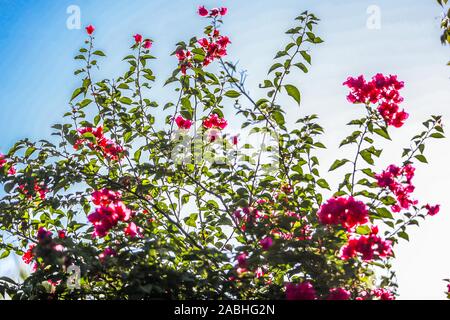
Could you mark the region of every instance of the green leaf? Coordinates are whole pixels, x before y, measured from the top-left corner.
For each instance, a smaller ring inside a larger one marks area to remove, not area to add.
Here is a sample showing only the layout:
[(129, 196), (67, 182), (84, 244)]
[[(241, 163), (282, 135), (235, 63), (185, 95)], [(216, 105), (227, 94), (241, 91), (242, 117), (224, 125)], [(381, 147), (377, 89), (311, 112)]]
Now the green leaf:
[(305, 60), (306, 61), (310, 64), (311, 64), (311, 56), (305, 51), (300, 51), (300, 53)]
[(73, 93), (70, 101), (72, 101), (78, 96), (82, 93), (84, 92), (84, 88), (80, 87), (82, 88), (77, 88)]
[(425, 147), (425, 145), (424, 144), (420, 144), (418, 148), (421, 154), (422, 152), (423, 154)]
[(284, 86), (289, 96), (291, 96), (300, 106), (301, 98), (300, 91), (294, 86), (289, 84)]
[(10, 250), (5, 250), (0, 256), (0, 260), (5, 258), (9, 256), (10, 254)]
[(121, 103), (129, 105), (133, 102), (132, 101), (130, 98), (126, 97), (121, 97), (119, 100)]
[(323, 143), (319, 142), (317, 142), (313, 144), (316, 148), (324, 148), (325, 150), (326, 147)]
[(272, 65), (268, 72), (269, 75), (272, 71), (273, 71), (283, 66), (281, 63), (276, 63)]
[(361, 171), (370, 177), (372, 177), (372, 179), (375, 175), (375, 173), (369, 168), (365, 168), (367, 169), (362, 169)]
[(226, 96), (230, 98), (236, 98), (240, 96), (241, 94), (238, 92), (234, 90), (230, 90), (226, 92), (225, 95)]
[(165, 81), (164, 86), (165, 86), (173, 82), (178, 81), (178, 78), (174, 76), (173, 76), (169, 78)]
[(379, 207), (381, 208), (377, 208), (376, 210), (380, 217), (388, 219), (393, 219), (392, 213), (387, 209), (383, 207)]
[(129, 89), (131, 88), (127, 85), (129, 84), (123, 83), (122, 83), (117, 87), (120, 89)]
[(319, 44), (325, 42), (319, 37), (315, 37), (313, 41), (315, 44)]
[(128, 142), (131, 138), (132, 136), (132, 132), (130, 131), (126, 131), (128, 132), (125, 132), (123, 136), (124, 142)]
[(99, 50), (97, 50), (92, 53), (93, 55), (102, 56), (106, 56), (103, 51)]
[(25, 157), (28, 157), (35, 152), (36, 148), (32, 146), (28, 148), (27, 149), (25, 153)]
[(317, 184), (321, 187), (325, 189), (331, 190), (329, 185), (326, 180), (322, 179), (319, 179), (317, 182)]
[(196, 222), (198, 215), (197, 213), (194, 213), (192, 214), (188, 217), (184, 219), (184, 220), (186, 224), (187, 225), (191, 227), (196, 227)]
[(308, 73), (308, 70), (306, 66), (302, 63), (297, 63), (293, 65), (297, 67), (300, 69), (305, 73)]
[(81, 108), (85, 107), (91, 103), (92, 103), (92, 100), (90, 99), (85, 99), (79, 103), (79, 105)]
[(94, 141), (96, 138), (94, 134), (90, 132), (84, 132), (82, 136), (87, 139), (92, 140)]
[(272, 113), (272, 117), (276, 122), (277, 124), (281, 126), (285, 124), (285, 119), (283, 114), (279, 111), (275, 111)]
[(138, 149), (134, 154), (134, 159), (138, 164), (139, 162), (141, 155), (142, 150), (140, 149)]
[(315, 38), (315, 37), (314, 33), (310, 32), (308, 32), (306, 33), (309, 39), (313, 41)]
[(369, 226), (365, 225), (361, 226), (358, 226), (356, 229), (356, 233), (361, 235), (365, 235), (370, 234), (371, 230)]
[(398, 235), (399, 237), (408, 241), (409, 241), (409, 237), (407, 233), (402, 231), (398, 233)]
[(386, 139), (391, 140), (391, 139), (386, 129), (378, 128), (376, 129), (373, 130), (373, 131), (380, 136)]
[(430, 137), (438, 139), (444, 138), (446, 137), (442, 134), (437, 132), (432, 134), (431, 133)]
[(203, 62), (205, 58), (205, 56), (203, 55), (195, 54), (193, 57), (194, 61), (199, 62)]
[(428, 163), (426, 157), (422, 155), (416, 155), (415, 158), (421, 162), (424, 163)]
[(264, 84), (260, 84), (259, 87), (262, 88), (268, 88), (273, 87), (273, 85), (271, 81), (269, 80), (264, 80)]
[(274, 59), (276, 59), (284, 56), (288, 54), (286, 51), (281, 51), (277, 52), (277, 53)]
[(365, 150), (361, 150), (360, 153), (361, 157), (368, 163), (372, 165), (374, 164), (374, 160), (372, 158), (372, 153), (370, 152), (366, 149)]
[(341, 159), (343, 160), (336, 160), (332, 165), (329, 170), (330, 171), (332, 171), (342, 166), (348, 162), (350, 161), (346, 159)]

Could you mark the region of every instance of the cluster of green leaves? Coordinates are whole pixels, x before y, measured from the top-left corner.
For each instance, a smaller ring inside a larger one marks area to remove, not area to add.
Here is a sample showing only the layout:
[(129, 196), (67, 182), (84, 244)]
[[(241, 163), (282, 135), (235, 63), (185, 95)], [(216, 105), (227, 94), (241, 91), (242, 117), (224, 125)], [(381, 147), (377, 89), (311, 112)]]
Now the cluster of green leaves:
[[(446, 5), (448, 4), (448, 0), (437, 0), (438, 4), (445, 10), (447, 10), (447, 12), (444, 11), (443, 16), (441, 22), (442, 35), (441, 36), (441, 42), (443, 45), (448, 44), (450, 44), (450, 8), (445, 9)], [(447, 65), (450, 65), (450, 61), (449, 61)]]

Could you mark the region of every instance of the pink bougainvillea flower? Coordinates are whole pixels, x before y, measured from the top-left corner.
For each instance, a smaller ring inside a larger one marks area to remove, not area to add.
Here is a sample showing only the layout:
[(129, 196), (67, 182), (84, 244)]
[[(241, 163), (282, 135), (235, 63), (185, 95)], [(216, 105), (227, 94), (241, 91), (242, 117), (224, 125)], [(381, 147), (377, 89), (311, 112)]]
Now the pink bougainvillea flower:
[(4, 156), (1, 152), (0, 155), (0, 168), (2, 168), (7, 162), (5, 155)]
[(220, 10), (218, 8), (214, 8), (210, 10), (209, 16), (211, 17), (215, 17), (219, 15), (220, 14)]
[(322, 205), (317, 213), (320, 222), (323, 224), (333, 225), (342, 224), (345, 228), (350, 229), (358, 225), (363, 225), (368, 222), (368, 211), (366, 206), (363, 202), (355, 200), (352, 196), (347, 198), (343, 197), (329, 199), (326, 203)]
[(203, 120), (203, 126), (208, 129), (210, 129), (214, 128), (223, 130), (228, 124), (226, 120), (223, 118), (218, 118), (220, 117), (216, 114), (211, 114), (209, 117)]
[(184, 60), (188, 57), (188, 52), (190, 51), (181, 50), (177, 50), (175, 54), (177, 58), (180, 62)]
[(134, 238), (138, 236), (141, 236), (141, 228), (137, 226), (134, 222), (130, 222), (127, 227), (124, 229), (125, 235), (129, 236), (130, 238)]
[(208, 142), (213, 143), (211, 142), (215, 142), (218, 139), (220, 135), (220, 131), (219, 131), (216, 129), (211, 129), (209, 130), (208, 131)]
[(115, 213), (121, 221), (127, 221), (131, 218), (132, 214), (132, 211), (128, 208), (126, 206), (122, 201), (119, 201), (115, 206)]
[(175, 118), (175, 122), (177, 125), (179, 129), (189, 130), (190, 129), (192, 125), (192, 121), (187, 119), (186, 119), (180, 115)]
[(88, 35), (92, 35), (95, 30), (95, 27), (91, 25), (90, 25), (85, 28)]
[(198, 9), (198, 14), (203, 17), (207, 16), (209, 13), (207, 9), (206, 10), (205, 6), (199, 6)]
[(385, 121), (387, 125), (391, 125), (398, 128), (402, 126), (409, 116), (404, 110), (400, 110), (399, 105), (403, 100), (398, 91), (404, 87), (404, 82), (397, 80), (397, 76), (392, 75), (388, 76), (379, 73), (372, 77), (371, 81), (366, 81), (363, 75), (356, 78), (350, 77), (342, 84), (350, 88), (350, 92), (347, 97), (347, 100), (351, 103), (362, 103), (366, 104), (371, 103), (375, 104), (378, 103), (378, 111)]
[(11, 166), (8, 171), (9, 176), (10, 175), (14, 175), (16, 174), (16, 170), (14, 166)]
[(33, 259), (34, 259), (34, 255), (33, 251), (36, 245), (34, 244), (30, 244), (29, 247), (29, 249), (23, 254), (22, 259), (26, 264), (30, 264)]
[(225, 36), (219, 36), (217, 40), (217, 45), (218, 43), (220, 47), (224, 48), (229, 44), (232, 42), (230, 41), (229, 37)]
[(370, 299), (370, 295), (367, 291), (363, 291), (361, 292), (360, 292), (358, 296), (354, 299), (357, 301), (362, 301)]
[(31, 200), (33, 198), (33, 194), (38, 194), (40, 199), (44, 200), (47, 194), (48, 190), (46, 186), (42, 183), (40, 184), (36, 182), (35, 181), (33, 185), (32, 183), (33, 188), (31, 190), (29, 184), (21, 184), (19, 185), (19, 189), (23, 194), (27, 196), (27, 198)]
[(94, 229), (93, 237), (105, 237), (109, 232), (113, 228), (121, 221), (124, 222), (129, 220), (132, 214), (131, 210), (121, 201), (121, 194), (107, 189), (104, 189), (93, 192), (92, 196), (92, 200), (94, 204), (97, 207), (94, 212), (88, 215), (88, 220), (94, 225)]
[(136, 43), (141, 43), (143, 39), (142, 35), (140, 34), (135, 34), (133, 37)]
[(331, 288), (327, 299), (330, 300), (349, 300), (351, 296), (351, 295), (349, 291), (342, 288)]
[(384, 240), (378, 236), (378, 228), (372, 225), (370, 234), (366, 235), (355, 235), (350, 237), (347, 244), (342, 247), (340, 253), (341, 259), (346, 260), (361, 255), (361, 258), (365, 261), (371, 261), (375, 259), (384, 258), (389, 257), (392, 253), (392, 244), (390, 240)]
[(237, 256), (237, 258), (238, 266), (242, 268), (246, 268), (247, 266), (247, 257), (248, 257), (247, 253), (242, 253)]
[[(4, 167), (8, 162), (6, 159), (6, 156), (0, 153), (0, 169)], [(14, 175), (16, 174), (16, 170), (14, 166), (11, 165), (9, 169), (8, 170), (8, 174), (10, 175)]]
[(44, 200), (48, 191), (47, 187), (43, 183), (39, 184), (38, 182), (34, 182), (34, 184), (30, 184), (33, 188), (31, 190), (29, 184), (20, 184), (18, 187), (21, 192), (29, 199), (31, 200), (33, 197), (33, 195), (38, 194), (41, 200)]
[(52, 236), (52, 232), (47, 230), (43, 227), (40, 227), (38, 230), (37, 234), (37, 238), (39, 241), (40, 242), (44, 242), (50, 240), (51, 240)]
[[(203, 66), (206, 66), (213, 62), (215, 59), (219, 59), (223, 57), (227, 54), (226, 48), (231, 42), (227, 36), (221, 36), (218, 29), (214, 29), (213, 32), (208, 34), (209, 38), (202, 38), (198, 40), (198, 43), (203, 51), (204, 51), (205, 55), (203, 62)], [(177, 55), (180, 62), (182, 59), (184, 62), (184, 57), (181, 55)]]
[(103, 190), (98, 190), (93, 192), (92, 195), (92, 202), (97, 206), (108, 206), (111, 202), (115, 202), (120, 201), (121, 197), (121, 193), (117, 191), (114, 191), (106, 189), (101, 189)]
[[(84, 127), (77, 129), (80, 136), (74, 145), (75, 150), (78, 150), (85, 142), (87, 145), (91, 150), (99, 151), (104, 157), (116, 161), (120, 160), (123, 156), (124, 148), (111, 140), (106, 138), (103, 133), (103, 128), (104, 127), (100, 126), (96, 128), (90, 127)], [(84, 137), (85, 133), (90, 133), (95, 137), (94, 141), (89, 140)]]
[(148, 39), (144, 41), (143, 48), (148, 49), (150, 49), (152, 46), (152, 41)]
[(207, 48), (209, 46), (209, 42), (208, 39), (204, 38), (200, 39), (199, 38), (198, 42), (203, 48)]
[(265, 274), (264, 270), (262, 269), (264, 268), (258, 267), (255, 272), (255, 278), (259, 279), (260, 278), (264, 276)]
[[(201, 48), (204, 52), (205, 56), (203, 60), (203, 65), (204, 67), (212, 63), (215, 59), (219, 59), (227, 55), (226, 47), (231, 43), (230, 39), (226, 36), (221, 36), (219, 30), (214, 29), (212, 33), (208, 33), (208, 38), (202, 38), (197, 41)], [(181, 49), (176, 52), (176, 55), (179, 61), (179, 66), (183, 74), (186, 74), (187, 69), (192, 67), (192, 55), (189, 51), (185, 51)]]
[(263, 250), (267, 251), (273, 244), (273, 239), (270, 237), (266, 237), (262, 239), (259, 242)]
[(187, 69), (192, 67), (192, 53), (188, 50), (179, 50), (176, 52), (176, 56), (179, 62), (179, 66), (181, 71), (183, 75), (186, 75)]
[(246, 274), (249, 270), (246, 268), (244, 268), (238, 267), (236, 270), (237, 273), (240, 277)]
[(36, 182), (34, 189), (39, 195), (40, 199), (42, 200), (46, 198), (46, 194), (47, 194), (49, 190), (46, 188), (44, 184), (37, 184)]
[[(241, 226), (241, 230), (244, 231), (249, 227), (253, 226), (254, 224), (266, 219), (268, 217), (263, 213), (262, 213), (257, 209), (253, 207), (246, 207), (241, 210), (237, 209), (234, 213), (234, 217), (236, 218), (236, 222)], [(263, 239), (263, 244), (266, 240), (267, 241), (268, 245), (270, 240), (267, 240)]]
[(411, 199), (411, 194), (415, 188), (412, 184), (412, 179), (414, 176), (415, 168), (410, 164), (400, 167), (392, 164), (385, 170), (381, 173), (375, 175), (376, 180), (379, 187), (388, 189), (396, 196), (397, 200), (397, 204), (393, 205), (391, 209), (395, 212), (399, 212), (404, 209), (409, 209), (411, 205), (415, 205), (419, 202)]
[(388, 290), (383, 288), (378, 288), (371, 291), (372, 295), (380, 300), (395, 300), (395, 296)]
[(48, 279), (47, 281), (51, 286), (55, 287), (61, 284), (61, 280), (56, 280)]
[(440, 210), (440, 206), (439, 204), (437, 205), (431, 206), (433, 205), (428, 204), (424, 207), (427, 209), (428, 213), (428, 215), (433, 216), (437, 214), (437, 212), (438, 214)]
[(204, 17), (208, 16), (209, 17), (213, 17), (222, 16), (226, 15), (226, 14), (228, 10), (226, 7), (214, 8), (208, 11), (209, 10), (204, 7), (206, 6), (199, 6), (197, 11), (200, 16)]
[(217, 17), (218, 15), (222, 16), (226, 15), (226, 14), (228, 10), (226, 7), (222, 7), (218, 8), (214, 8), (210, 10), (209, 15), (211, 17)]
[(298, 284), (291, 283), (287, 283), (285, 286), (286, 298), (288, 300), (314, 300), (318, 297), (316, 297), (316, 292), (313, 286), (310, 282), (306, 281)]
[(402, 127), (405, 122), (409, 117), (409, 114), (403, 110), (402, 110), (398, 112), (397, 112), (389, 122), (388, 120), (388, 124), (390, 124), (397, 128), (398, 128)]
[(67, 238), (66, 237), (66, 231), (64, 230), (59, 230), (58, 233), (58, 238), (63, 239)]
[(224, 36), (220, 36), (219, 31), (215, 29), (213, 36), (210, 40), (208, 45), (204, 50), (206, 51), (206, 55), (203, 62), (203, 66), (206, 66), (213, 62), (215, 59), (219, 59), (227, 55), (227, 47), (231, 42), (228, 37)]
[(107, 247), (103, 252), (98, 255), (100, 261), (103, 262), (109, 257), (112, 257), (117, 255), (117, 252), (113, 249), (109, 247)]

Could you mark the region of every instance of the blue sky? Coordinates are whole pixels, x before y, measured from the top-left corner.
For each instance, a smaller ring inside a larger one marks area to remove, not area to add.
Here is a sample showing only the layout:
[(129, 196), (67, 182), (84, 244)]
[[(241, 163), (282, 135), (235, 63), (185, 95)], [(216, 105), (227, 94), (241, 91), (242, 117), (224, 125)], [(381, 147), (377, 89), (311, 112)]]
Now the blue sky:
[[(201, 33), (204, 21), (195, 14), (196, 5), (226, 6), (230, 9), (222, 31), (233, 40), (228, 56), (248, 72), (248, 86), (254, 94), (258, 94), (257, 84), (265, 75), (274, 53), (284, 46), (283, 32), (291, 25), (294, 17), (305, 9), (310, 10), (322, 19), (317, 32), (326, 42), (312, 50), (313, 66), (307, 75), (298, 75), (289, 79), (301, 88), (304, 99), (300, 110), (287, 99), (282, 100), (291, 119), (307, 113), (318, 113), (327, 131), (323, 141), (330, 147), (329, 153), (344, 157), (347, 150), (339, 150), (334, 147), (349, 131), (342, 125), (362, 112), (345, 101), (346, 90), (341, 84), (348, 75), (364, 74), (369, 77), (378, 72), (397, 74), (406, 84), (403, 94), (405, 98), (404, 106), (411, 115), (408, 124), (392, 133), (397, 142), (385, 146), (384, 164), (399, 162), (400, 147), (405, 146), (429, 114), (444, 114), (444, 121), (448, 122), (450, 68), (445, 66), (450, 57), (450, 49), (440, 45), (439, 15), (441, 10), (434, 1), (402, 0), (308, 1), (292, 0), (270, 1), (181, 1), (134, 0), (54, 1), (0, 0), (0, 151), (5, 152), (18, 138), (48, 139), (51, 125), (59, 121), (66, 110), (71, 93), (77, 86), (77, 79), (72, 75), (78, 64), (72, 60), (85, 38), (84, 30), (69, 30), (66, 26), (68, 5), (80, 6), (82, 27), (91, 23), (96, 26), (96, 46), (109, 56), (102, 64), (101, 76), (117, 76), (126, 66), (119, 63), (128, 51), (134, 33), (141, 33), (155, 40), (153, 52), (159, 59), (152, 67), (161, 82), (168, 77), (176, 62), (169, 54), (174, 48), (175, 43)], [(428, 147), (430, 167), (418, 165), (416, 198), (433, 203), (440, 202), (443, 206), (441, 213), (425, 222), (421, 228), (411, 232), (411, 243), (402, 242), (397, 251), (396, 268), (398, 272), (401, 298), (444, 298), (445, 285), (442, 279), (450, 276), (449, 238), (446, 234), (450, 226), (450, 203), (447, 184), (450, 172), (446, 167), (450, 159), (450, 141), (436, 141)], [(371, 4), (381, 9), (381, 28), (376, 30), (367, 29), (366, 22), (369, 16), (366, 11)], [(152, 90), (152, 97), (163, 105), (173, 97), (171, 88), (162, 88), (161, 83)], [(15, 265), (0, 261), (0, 273), (14, 271)], [(334, 160), (323, 154), (326, 168)]]

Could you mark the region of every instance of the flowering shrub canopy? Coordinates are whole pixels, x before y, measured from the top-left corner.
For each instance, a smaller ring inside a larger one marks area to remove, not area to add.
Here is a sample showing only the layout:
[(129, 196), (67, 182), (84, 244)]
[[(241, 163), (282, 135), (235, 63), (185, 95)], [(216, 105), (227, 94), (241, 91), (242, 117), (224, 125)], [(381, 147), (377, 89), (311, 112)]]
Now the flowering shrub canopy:
[[(408, 239), (407, 227), (439, 212), (439, 205), (418, 202), (413, 196), (414, 162), (427, 162), (424, 152), (427, 139), (444, 137), (440, 116), (434, 116), (424, 122), (425, 130), (412, 138), (412, 144), (404, 149), (401, 160), (385, 169), (375, 167), (376, 160), (381, 156), (380, 141), (390, 140), (389, 132), (401, 127), (409, 119), (399, 92), (406, 85), (394, 75), (376, 74), (368, 81), (362, 76), (348, 78), (343, 84), (349, 88), (348, 101), (366, 110), (366, 116), (348, 122), (355, 130), (339, 145), (353, 147), (354, 158), (334, 160), (329, 171), (342, 170), (342, 182), (326, 199), (322, 193), (332, 191), (315, 151), (325, 147), (319, 140), (324, 131), (313, 114), (300, 118), (292, 128), (286, 123), (284, 114), (291, 105), (280, 105), (278, 98), (286, 94), (296, 106), (301, 103), (301, 92), (295, 84), (286, 83), (288, 74), (305, 73), (312, 62), (311, 49), (324, 41), (314, 33), (319, 19), (307, 11), (295, 18), (295, 25), (287, 31), (290, 41), (276, 54), (274, 63), (260, 86), (266, 94), (256, 98), (245, 86), (245, 79), (233, 63), (224, 60), (231, 45), (230, 39), (220, 31), (227, 8), (208, 9), (200, 6), (197, 13), (206, 23), (203, 36), (179, 43), (173, 53), (176, 68), (165, 84), (174, 87), (179, 98), (162, 106), (147, 94), (156, 79), (151, 69), (155, 58), (152, 54), (153, 40), (141, 34), (130, 35), (131, 53), (124, 58), (128, 71), (114, 79), (98, 80), (97, 69), (105, 53), (95, 48), (95, 37), (102, 32), (91, 25), (86, 27), (87, 39), (78, 56), (80, 85), (73, 93), (64, 123), (53, 125), (55, 142), (20, 140), (4, 155), (0, 153), (0, 178), (6, 192), (0, 200), (0, 259), (14, 252), (32, 267), (32, 273), (21, 283), (0, 277), (0, 294), (22, 299), (50, 298), (65, 299), (115, 298), (140, 299), (165, 298), (321, 299), (336, 300), (394, 299), (396, 290), (395, 273), (390, 269), (395, 247), (400, 238)], [(230, 129), (229, 123), (241, 124), (241, 134), (250, 133), (249, 144)], [(252, 145), (256, 134), (274, 142)], [(78, 283), (71, 285), (73, 267), (79, 268)], [(375, 267), (386, 269), (382, 277), (375, 273)]]

